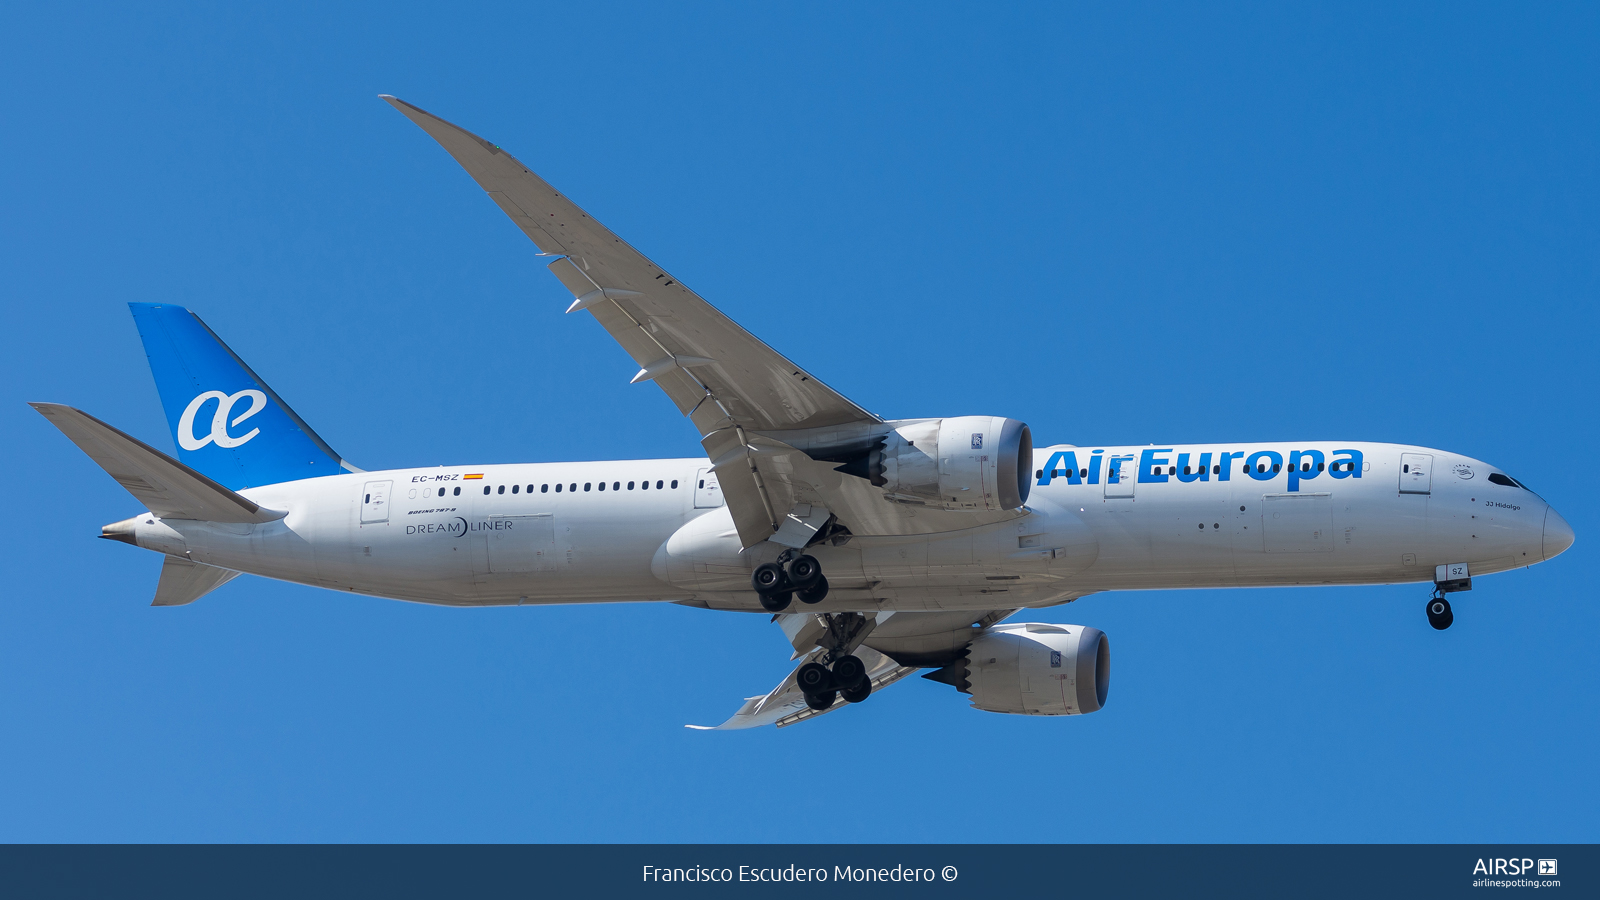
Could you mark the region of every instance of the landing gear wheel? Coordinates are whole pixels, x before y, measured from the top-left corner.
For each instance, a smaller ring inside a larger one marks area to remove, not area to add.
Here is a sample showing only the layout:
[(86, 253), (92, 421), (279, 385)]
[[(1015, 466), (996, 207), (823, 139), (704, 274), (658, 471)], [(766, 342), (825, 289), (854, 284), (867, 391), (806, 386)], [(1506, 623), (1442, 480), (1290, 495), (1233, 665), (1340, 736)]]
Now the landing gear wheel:
[(866, 670), (862, 661), (854, 655), (848, 655), (842, 657), (834, 662), (831, 673), (834, 680), (841, 689), (855, 689), (866, 680)]
[(753, 589), (762, 593), (777, 593), (787, 586), (788, 579), (781, 567), (774, 563), (767, 563), (756, 566), (751, 579)]
[(769, 612), (776, 613), (782, 612), (790, 606), (793, 594), (786, 590), (775, 593), (760, 592), (759, 596), (762, 607)]
[(807, 589), (802, 589), (797, 592), (799, 598), (803, 603), (812, 604), (818, 603), (827, 596), (829, 589), (829, 584), (825, 576), (819, 576), (816, 584)]
[(807, 706), (811, 709), (819, 712), (827, 710), (833, 706), (838, 692), (834, 690), (829, 690), (818, 694), (806, 693), (804, 697)]
[(786, 572), (789, 580), (797, 590), (805, 590), (813, 587), (822, 578), (822, 570), (819, 562), (812, 556), (802, 554), (789, 561)]
[(1444, 630), (1450, 627), (1453, 622), (1453, 614), (1450, 603), (1441, 596), (1432, 598), (1428, 603), (1426, 610), (1429, 623), (1436, 630)]
[(859, 703), (865, 700), (871, 694), (872, 688), (870, 679), (864, 679), (855, 688), (843, 689), (840, 692), (840, 696), (848, 702), (853, 703)]
[(837, 687), (834, 674), (820, 663), (812, 662), (801, 667), (796, 674), (797, 686), (809, 697), (826, 693), (830, 693)]

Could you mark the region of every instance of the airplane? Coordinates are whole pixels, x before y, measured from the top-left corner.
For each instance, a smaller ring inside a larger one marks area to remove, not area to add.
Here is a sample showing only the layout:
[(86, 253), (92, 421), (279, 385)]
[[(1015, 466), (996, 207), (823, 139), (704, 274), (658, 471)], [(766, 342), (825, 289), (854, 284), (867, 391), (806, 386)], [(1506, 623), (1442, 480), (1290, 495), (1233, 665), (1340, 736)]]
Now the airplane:
[(1104, 708), (1110, 683), (1109, 638), (1096, 627), (1006, 621), (1017, 612), (1065, 604), (1096, 592), (1213, 587), (1432, 583), (1425, 616), (1440, 631), (1454, 622), (1448, 594), (1471, 589), (1473, 578), (1550, 560), (1573, 545), (1573, 529), (1545, 500), (1494, 465), (1448, 451), (1400, 444), (1323, 440), (1122, 446), (1036, 445), (1025, 422), (992, 414), (889, 420), (860, 407), (749, 333), (622, 240), (498, 146), (388, 94), (380, 96), (441, 145), (530, 239), (573, 299), (567, 312), (589, 312), (639, 367), (631, 383), (653, 382), (697, 429), (706, 457), (362, 471), (333, 449), (193, 312), (170, 304), (130, 304), (177, 448), (176, 459), (82, 411), (61, 404), (31, 404), (147, 508), (144, 513), (104, 526), (101, 536), (165, 555), (153, 606), (187, 605), (243, 573), (395, 600), (463, 607), (641, 601), (770, 614), (792, 646), (796, 668), (772, 691), (748, 699), (716, 730), (790, 725), (855, 704), (913, 673), (956, 688), (980, 711), (1037, 716), (1080, 715)]

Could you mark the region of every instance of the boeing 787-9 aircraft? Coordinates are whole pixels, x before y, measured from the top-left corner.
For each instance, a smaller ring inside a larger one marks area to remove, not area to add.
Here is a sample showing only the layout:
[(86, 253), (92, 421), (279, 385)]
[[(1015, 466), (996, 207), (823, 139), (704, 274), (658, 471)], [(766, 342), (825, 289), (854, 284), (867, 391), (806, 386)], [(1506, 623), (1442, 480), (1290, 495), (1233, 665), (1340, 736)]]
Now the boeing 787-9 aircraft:
[(101, 536), (165, 554), (155, 606), (189, 604), (242, 573), (408, 601), (464, 607), (657, 600), (710, 609), (769, 613), (793, 645), (797, 668), (772, 691), (749, 699), (720, 728), (787, 725), (850, 705), (917, 671), (968, 695), (977, 709), (1024, 715), (1070, 715), (1099, 711), (1108, 699), (1110, 657), (1107, 636), (1090, 626), (1006, 622), (1020, 610), (1058, 605), (1105, 590), (1430, 582), (1427, 620), (1445, 630), (1454, 618), (1446, 594), (1470, 589), (1473, 578), (1550, 560), (1573, 544), (1573, 531), (1553, 508), (1514, 478), (1486, 462), (1426, 447), (1347, 441), (1036, 447), (1026, 423), (993, 415), (887, 420), (863, 409), (763, 343), (608, 230), (499, 147), (392, 96), (384, 99), (435, 139), (529, 238), (574, 298), (567, 312), (588, 311), (640, 367), (632, 382), (653, 381), (699, 432), (706, 457), (364, 471), (344, 460), (192, 312), (169, 304), (131, 304), (178, 450), (177, 460), (75, 408), (42, 402), (33, 405), (149, 510), (105, 527)]

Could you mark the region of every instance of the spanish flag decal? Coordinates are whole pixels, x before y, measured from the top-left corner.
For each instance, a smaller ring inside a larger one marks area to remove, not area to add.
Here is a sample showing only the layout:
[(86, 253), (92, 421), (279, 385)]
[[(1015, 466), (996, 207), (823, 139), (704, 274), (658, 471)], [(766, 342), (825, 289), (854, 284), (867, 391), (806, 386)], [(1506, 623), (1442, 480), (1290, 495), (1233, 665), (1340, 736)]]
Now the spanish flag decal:
[(480, 480), (484, 477), (482, 473), (477, 473), (475, 474), (466, 474), (462, 476), (464, 480)]

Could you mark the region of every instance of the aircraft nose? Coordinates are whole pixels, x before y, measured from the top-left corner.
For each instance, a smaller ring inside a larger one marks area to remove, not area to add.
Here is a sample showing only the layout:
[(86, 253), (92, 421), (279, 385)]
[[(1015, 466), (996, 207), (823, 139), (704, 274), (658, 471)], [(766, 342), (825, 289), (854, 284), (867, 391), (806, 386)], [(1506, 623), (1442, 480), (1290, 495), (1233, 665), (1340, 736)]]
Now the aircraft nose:
[(1543, 556), (1546, 560), (1551, 559), (1568, 549), (1574, 543), (1575, 535), (1569, 524), (1552, 508), (1548, 508), (1543, 533)]

